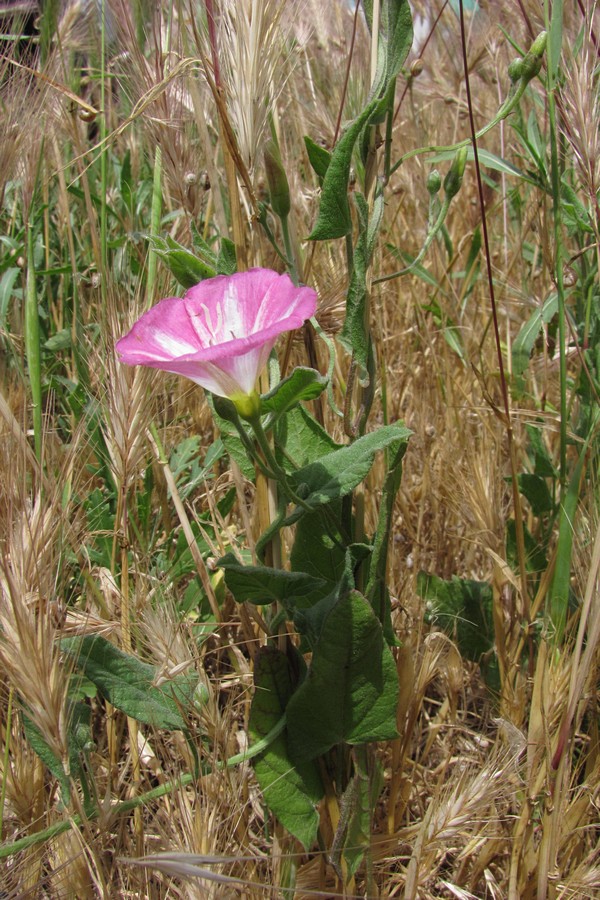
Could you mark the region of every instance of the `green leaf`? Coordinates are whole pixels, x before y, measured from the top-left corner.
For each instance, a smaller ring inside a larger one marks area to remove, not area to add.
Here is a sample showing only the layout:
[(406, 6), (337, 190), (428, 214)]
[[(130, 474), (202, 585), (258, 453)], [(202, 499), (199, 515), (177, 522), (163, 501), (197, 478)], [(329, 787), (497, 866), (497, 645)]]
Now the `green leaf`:
[[(266, 804), (290, 833), (307, 849), (316, 841), (319, 817), (316, 807), (324, 792), (318, 769), (315, 763), (306, 762), (295, 765), (290, 761), (284, 733), (271, 743), (266, 751), (255, 758), (254, 768)], [(254, 672), (255, 691), (250, 712), (249, 731), (252, 743), (265, 737), (281, 718), (292, 694), (294, 681), (286, 655), (270, 645), (260, 649), (255, 661)]]
[(231, 275), (237, 272), (237, 257), (235, 243), (226, 237), (222, 236), (220, 240), (220, 247), (216, 262), (216, 266), (217, 274)]
[[(548, 569), (548, 562), (546, 554), (547, 546), (547, 541), (545, 541), (546, 546), (533, 536), (525, 524), (523, 522), (523, 533), (525, 553), (525, 562), (527, 571), (536, 575)], [(515, 519), (511, 518), (506, 525), (506, 558), (510, 566), (517, 569), (519, 565), (519, 553), (517, 544)]]
[(308, 240), (326, 240), (342, 237), (350, 233), (352, 226), (348, 197), (348, 186), (353, 149), (358, 137), (378, 105), (378, 101), (373, 99), (347, 129), (332, 152), (331, 159), (325, 175), (317, 221)]
[(530, 503), (533, 514), (537, 516), (550, 512), (554, 509), (554, 502), (546, 481), (544, 478), (536, 474), (526, 473), (522, 473), (518, 475), (519, 491)]
[(532, 460), (535, 474), (543, 477), (556, 478), (558, 473), (543, 439), (541, 425), (532, 425), (526, 425), (526, 430), (528, 435), (530, 446), (529, 455)]
[(312, 368), (302, 367), (297, 367), (289, 376), (281, 381), (268, 393), (261, 397), (261, 413), (273, 412), (278, 418), (302, 401), (307, 401), (318, 397), (327, 386), (328, 379)]
[(287, 413), (285, 417), (277, 423), (275, 448), (280, 464), (284, 466), (289, 470), (289, 461), (280, 451), (283, 447), (287, 456), (293, 463), (293, 468), (297, 469), (309, 463), (320, 459), (327, 454), (340, 447), (317, 422), (304, 407), (298, 406)]
[(560, 189), (561, 195), (561, 212), (566, 223), (575, 233), (582, 231), (591, 234), (594, 230), (589, 212), (585, 205), (583, 204), (575, 190), (570, 186), (566, 180), (566, 176), (563, 176)]
[(198, 676), (194, 673), (180, 675), (157, 686), (158, 669), (120, 650), (100, 635), (87, 635), (82, 637), (64, 638), (61, 642), (61, 649), (69, 656), (76, 668), (95, 684), (102, 696), (119, 710), (145, 724), (167, 730), (187, 730), (187, 724), (182, 713), (193, 709)]
[(23, 710), (22, 719), (25, 735), (32, 748), (60, 784), (64, 802), (68, 804), (71, 798), (71, 779), (75, 780), (82, 777), (81, 755), (92, 744), (91, 721), (91, 709), (87, 704), (77, 701), (68, 704), (66, 734), (68, 751), (69, 773), (65, 771), (62, 759), (53, 751), (32, 719)]
[[(481, 165), (492, 170), (497, 171), (506, 175), (517, 177), (531, 184), (538, 186), (538, 182), (525, 172), (503, 158), (487, 150), (478, 147), (478, 158)], [(454, 158), (456, 154), (456, 150), (440, 151), (428, 159), (433, 164)], [(473, 162), (474, 158), (474, 152), (472, 146), (467, 148), (467, 161)]]
[(402, 461), (407, 448), (407, 441), (403, 440), (390, 450), (388, 469), (379, 506), (379, 513), (369, 570), (369, 577), (366, 591), (366, 595), (383, 627), (386, 638), (390, 643), (396, 643), (391, 621), (391, 612), (389, 598), (387, 571), (388, 552), (395, 500), (400, 484), (402, 472)]
[(214, 277), (217, 273), (215, 268), (204, 262), (169, 236), (165, 239), (154, 235), (144, 235), (154, 251), (163, 261), (180, 284), (187, 290), (206, 278)]
[[(290, 563), (293, 571), (305, 573), (322, 585), (310, 596), (311, 606), (332, 592), (343, 576), (346, 563), (345, 550), (331, 534), (335, 521), (340, 518), (341, 504), (334, 503), (325, 510), (317, 510), (302, 517), (295, 527), (294, 543), (290, 555)], [(327, 516), (327, 512), (333, 513), (333, 524)]]
[(70, 328), (62, 329), (45, 341), (44, 346), (45, 349), (52, 352), (57, 352), (71, 347), (72, 343), (72, 334)]
[(386, 17), (383, 21), (385, 22), (386, 66), (385, 71), (386, 85), (399, 74), (413, 43), (413, 37), (412, 14), (408, 0), (387, 0), (385, 7)]
[(369, 323), (365, 321), (365, 312), (367, 293), (367, 285), (368, 249), (367, 245), (368, 223), (368, 205), (363, 195), (355, 194), (355, 201), (358, 215), (359, 233), (353, 259), (353, 267), (346, 302), (346, 313), (343, 328), (338, 338), (347, 351), (354, 356), (355, 361), (359, 368), (359, 379), (363, 385), (368, 384), (368, 363), (370, 339)]
[(443, 335), (448, 345), (456, 354), (463, 362), (465, 357), (464, 349), (462, 344), (460, 328), (452, 324), (443, 326)]
[(557, 645), (561, 643), (566, 625), (572, 573), (571, 562), (575, 530), (574, 526), (582, 483), (588, 444), (596, 428), (590, 434), (581, 451), (561, 502), (559, 521), (559, 529), (554, 572), (549, 594), (549, 618), (555, 630)]
[[(321, 459), (305, 466), (290, 476), (290, 481), (294, 489), (301, 492), (306, 506), (315, 509), (347, 495), (366, 477), (372, 466), (376, 453), (397, 442), (406, 442), (412, 433), (401, 421), (392, 425), (385, 426), (358, 439), (354, 443), (329, 453)], [(285, 524), (292, 524), (303, 511), (295, 511)]]
[(309, 137), (305, 135), (304, 141), (310, 164), (317, 175), (321, 183), (325, 176), (331, 160), (331, 153), (326, 149), (315, 142)]
[(261, 566), (242, 566), (232, 552), (228, 553), (217, 562), (217, 566), (224, 569), (226, 584), (237, 602), (247, 601), (260, 605), (279, 602), (288, 607), (303, 606), (307, 597), (311, 596), (325, 584), (323, 580), (301, 572), (293, 572)]
[(384, 640), (381, 626), (368, 602), (357, 592), (353, 591), (339, 599), (325, 619), (307, 677), (289, 701), (287, 709), (288, 750), (293, 760), (301, 761), (315, 758), (342, 741), (353, 744), (396, 739), (396, 711), (398, 695), (398, 679), (395, 662)]
[(557, 292), (552, 292), (541, 307), (536, 310), (530, 318), (522, 327), (512, 345), (512, 371), (515, 376), (522, 375), (528, 367), (530, 356), (543, 324), (548, 324), (556, 314), (558, 309), (558, 296)]
[(11, 299), (16, 291), (14, 287), (15, 283), (22, 276), (22, 271), (17, 267), (9, 267), (2, 275), (0, 282), (0, 329), (3, 333), (6, 329), (6, 319)]
[(293, 619), (297, 632), (305, 638), (309, 648), (312, 652), (318, 644), (326, 621), (329, 614), (342, 597), (346, 597), (355, 587), (354, 573), (356, 565), (368, 555), (369, 549), (364, 545), (350, 545), (343, 553), (344, 566), (336, 582), (332, 585), (328, 594), (323, 596), (309, 607), (304, 609), (298, 608), (294, 611)]
[(487, 583), (453, 577), (449, 582), (425, 572), (419, 572), (417, 579), (417, 592), (419, 596), (429, 601), (427, 618), (449, 635), (455, 639), (462, 655), (478, 663), (483, 655), (493, 647), (494, 635), (492, 608), (493, 599), (491, 586)]
[(348, 873), (354, 876), (366, 853), (370, 853), (371, 843), (371, 827), (373, 814), (384, 784), (384, 773), (380, 762), (376, 758), (372, 765), (372, 773), (358, 771), (343, 796), (342, 808), (347, 799), (350, 809), (343, 849), (343, 855), (346, 862)]

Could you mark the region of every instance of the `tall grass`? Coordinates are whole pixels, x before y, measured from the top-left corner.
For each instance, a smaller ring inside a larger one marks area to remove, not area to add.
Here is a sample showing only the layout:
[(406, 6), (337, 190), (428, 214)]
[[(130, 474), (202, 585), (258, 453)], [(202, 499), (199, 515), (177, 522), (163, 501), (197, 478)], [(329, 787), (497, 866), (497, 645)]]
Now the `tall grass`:
[[(113, 343), (151, 303), (179, 289), (163, 260), (166, 238), (200, 255), (230, 236), (239, 266), (283, 267), (282, 254), (319, 294), (318, 320), (326, 339), (282, 346), (280, 358), (333, 373), (332, 401), (342, 408), (352, 366), (338, 339), (347, 288), (345, 242), (306, 242), (318, 210), (319, 182), (306, 159), (305, 134), (329, 150), (367, 100), (372, 46), (362, 12), (343, 2), (244, 0), (201, 3), (106, 0), (99, 4), (46, 4), (40, 18), (40, 44), (19, 39), (21, 22), (1, 5), (0, 114), (0, 772), (0, 887), (6, 897), (216, 897), (312, 896), (583, 898), (599, 896), (598, 811), (600, 768), (597, 704), (599, 611), (598, 401), (600, 363), (598, 75), (600, 20), (595, 0), (566, 4), (511, 0), (459, 16), (443, 0), (413, 2), (421, 56), (414, 49), (398, 84), (393, 130), (371, 178), (389, 173), (383, 224), (371, 271), (370, 316), (380, 374), (370, 422), (405, 420), (413, 431), (394, 513), (389, 570), (400, 694), (397, 740), (376, 748), (384, 785), (373, 811), (369, 864), (344, 882), (331, 847), (341, 809), (329, 794), (321, 808), (323, 844), (306, 853), (268, 811), (246, 757), (253, 662), (266, 631), (259, 606), (236, 606), (213, 562), (228, 551), (252, 556), (258, 536), (274, 515), (271, 489), (221, 451), (203, 392), (176, 378), (119, 365)], [(67, 653), (69, 638), (99, 635), (153, 669), (153, 684), (194, 675), (195, 698), (178, 710), (186, 729), (152, 727), (108, 702)], [(479, 176), (471, 159), (446, 219), (416, 266), (435, 207), (426, 185), (434, 165), (445, 175), (455, 154), (441, 150), (486, 129), (510, 93), (509, 65), (544, 28), (549, 34), (544, 61), (513, 110), (478, 140)], [(275, 146), (287, 175), (293, 202), (283, 235), (272, 212), (259, 224), (269, 194), (263, 154)], [(365, 532), (375, 531), (383, 463), (378, 462), (364, 495)], [(330, 435), (344, 441), (343, 419), (325, 402), (319, 412)], [(481, 246), (484, 214), (489, 240)]]

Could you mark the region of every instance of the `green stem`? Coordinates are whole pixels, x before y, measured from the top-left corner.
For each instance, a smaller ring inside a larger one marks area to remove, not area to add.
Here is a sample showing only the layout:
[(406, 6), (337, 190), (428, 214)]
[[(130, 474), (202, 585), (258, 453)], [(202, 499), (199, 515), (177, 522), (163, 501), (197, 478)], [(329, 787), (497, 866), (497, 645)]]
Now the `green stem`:
[[(526, 79), (521, 79), (500, 108), (493, 120), (476, 133), (475, 138), (479, 140), (510, 114), (515, 109), (524, 93), (528, 83)], [(439, 153), (458, 150), (463, 147), (468, 147), (471, 143), (471, 137), (451, 145), (432, 145), (416, 148), (406, 153), (391, 167), (389, 173), (390, 177), (407, 159), (428, 153)]]
[(262, 452), (267, 466), (270, 471), (269, 476), (278, 482), (289, 499), (308, 512), (312, 511), (310, 507), (298, 496), (289, 483), (287, 474), (278, 462), (273, 452), (259, 416), (257, 416), (250, 421), (257, 442)]
[(295, 254), (290, 235), (289, 227), (288, 216), (282, 216), (280, 220), (289, 273), (295, 286), (299, 284), (299, 278)]
[(41, 463), (42, 449), (42, 397), (40, 333), (34, 257), (34, 230), (31, 223), (28, 228), (27, 243), (27, 264), (25, 318), (25, 344), (32, 403), (34, 442), (36, 457)]
[[(76, 815), (68, 820), (63, 820), (45, 829), (15, 841), (0, 846), (0, 859), (10, 857), (34, 845), (48, 841), (69, 830), (82, 824), (82, 816)], [(195, 773), (187, 773), (178, 778), (167, 782), (147, 792), (125, 801), (115, 804), (111, 811), (114, 817), (151, 802), (194, 782), (199, 776)], [(202, 767), (200, 775), (206, 776), (226, 768), (231, 768), (255, 757), (267, 749), (286, 727), (286, 718), (285, 713), (270, 731), (261, 739), (246, 751), (235, 755), (213, 766)], [(95, 811), (87, 819), (92, 819), (98, 817), (99, 811)]]
[(412, 270), (419, 265), (427, 252), (432, 242), (442, 227), (447, 216), (452, 198), (446, 197), (441, 207), (435, 222), (431, 223), (434, 198), (431, 199), (430, 206), (430, 215), (427, 235), (424, 243), (417, 256), (410, 264), (402, 269), (390, 274), (374, 279), (373, 284), (378, 284), (386, 282), (409, 273)]
[[(160, 146), (156, 145), (155, 158), (150, 229), (151, 236), (157, 236), (159, 231), (162, 206), (162, 194), (161, 190), (162, 170), (162, 154)], [(149, 301), (151, 301), (154, 291), (154, 287), (156, 278), (157, 264), (158, 257), (154, 250), (150, 248), (147, 269), (147, 279), (146, 288)]]

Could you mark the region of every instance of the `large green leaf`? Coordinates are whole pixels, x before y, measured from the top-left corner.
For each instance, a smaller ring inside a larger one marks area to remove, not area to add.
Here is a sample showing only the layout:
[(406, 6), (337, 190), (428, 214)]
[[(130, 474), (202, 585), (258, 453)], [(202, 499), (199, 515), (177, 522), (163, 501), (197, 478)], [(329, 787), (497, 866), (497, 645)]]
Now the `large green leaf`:
[(76, 668), (83, 672), (88, 679), (94, 683), (103, 697), (119, 710), (145, 724), (167, 730), (186, 730), (187, 726), (184, 714), (194, 708), (198, 675), (194, 673), (180, 675), (157, 686), (159, 671), (156, 667), (143, 662), (135, 657), (120, 650), (100, 635), (87, 635), (79, 637), (65, 638), (61, 641), (61, 649), (69, 656)]
[(479, 662), (482, 656), (494, 646), (494, 631), (492, 607), (493, 602), (492, 589), (488, 583), (454, 577), (447, 581), (426, 572), (419, 572), (417, 580), (417, 593), (423, 598), (429, 601), (428, 617), (431, 621), (456, 640), (461, 654), (472, 661)]
[(352, 225), (348, 197), (348, 186), (353, 149), (360, 134), (378, 105), (378, 100), (372, 100), (363, 111), (349, 126), (333, 150), (330, 162), (324, 177), (321, 199), (317, 221), (309, 237), (310, 240), (326, 240), (343, 237), (351, 232)]
[[(303, 406), (298, 406), (290, 411), (277, 425), (276, 431), (275, 448), (280, 464), (290, 471), (290, 463), (293, 471), (319, 459), (340, 447), (309, 413)], [(280, 451), (285, 448), (285, 455)]]
[(293, 572), (261, 566), (245, 566), (239, 563), (233, 553), (229, 553), (218, 561), (217, 565), (224, 569), (226, 584), (237, 602), (248, 601), (259, 605), (269, 604), (277, 601), (288, 607), (305, 606), (308, 597), (310, 598), (326, 584), (323, 579), (301, 572)]
[[(292, 571), (305, 573), (313, 577), (316, 582), (320, 583), (320, 587), (314, 590), (311, 596), (311, 605), (331, 593), (344, 574), (346, 564), (344, 547), (332, 535), (332, 524), (339, 520), (341, 512), (341, 503), (328, 505), (327, 510), (317, 510), (302, 517), (296, 526), (293, 546), (290, 555)], [(327, 517), (327, 511), (332, 514), (333, 521)]]
[(530, 503), (534, 515), (539, 516), (552, 511), (554, 508), (554, 502), (547, 483), (546, 479), (536, 474), (530, 473), (520, 473), (518, 476), (519, 491)]
[[(266, 803), (288, 831), (308, 850), (316, 839), (319, 819), (316, 807), (324, 792), (318, 769), (315, 763), (306, 761), (296, 765), (290, 761), (284, 733), (256, 758), (254, 764), (256, 775)], [(249, 733), (253, 742), (265, 737), (282, 717), (293, 691), (293, 680), (287, 656), (271, 646), (260, 649), (255, 661), (254, 672), (255, 691), (250, 714)]]
[(286, 524), (292, 524), (308, 508), (315, 509), (347, 495), (364, 480), (372, 466), (376, 453), (395, 443), (407, 442), (412, 432), (401, 422), (385, 426), (358, 439), (354, 443), (331, 452), (320, 460), (310, 463), (291, 475), (290, 482), (295, 491), (303, 497), (304, 506), (296, 511), (286, 520)]
[(356, 744), (397, 738), (396, 713), (398, 693), (398, 679), (395, 663), (383, 636), (381, 626), (370, 605), (358, 592), (353, 591), (340, 598), (327, 615), (314, 651), (308, 676), (290, 700), (287, 709), (288, 748), (292, 759), (299, 761), (316, 758), (340, 742)]

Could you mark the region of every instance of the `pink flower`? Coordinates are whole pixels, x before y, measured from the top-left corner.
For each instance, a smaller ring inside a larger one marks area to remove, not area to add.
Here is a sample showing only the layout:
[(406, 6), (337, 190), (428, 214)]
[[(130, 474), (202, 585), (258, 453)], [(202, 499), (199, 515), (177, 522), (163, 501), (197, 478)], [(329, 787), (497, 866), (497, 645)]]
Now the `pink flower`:
[(189, 289), (182, 299), (172, 297), (163, 300), (143, 315), (116, 345), (121, 362), (130, 365), (145, 365), (185, 376), (215, 394), (235, 400), (254, 394), (257, 380), (279, 335), (284, 332), (299, 328), (316, 310), (316, 293), (308, 287), (296, 287), (289, 277), (267, 269), (256, 268), (246, 272), (208, 279)]

